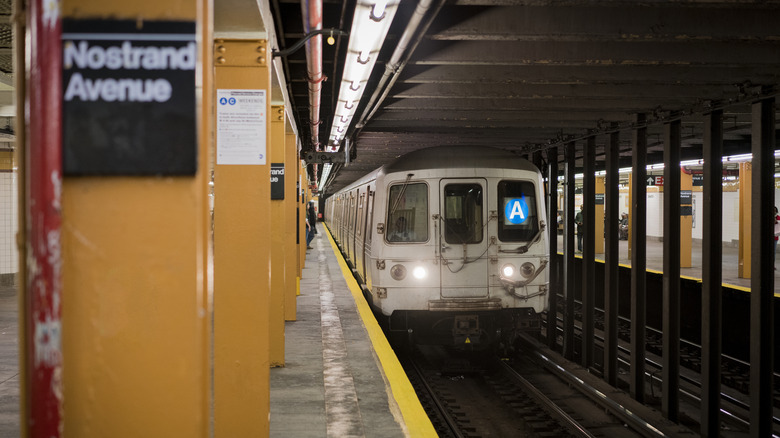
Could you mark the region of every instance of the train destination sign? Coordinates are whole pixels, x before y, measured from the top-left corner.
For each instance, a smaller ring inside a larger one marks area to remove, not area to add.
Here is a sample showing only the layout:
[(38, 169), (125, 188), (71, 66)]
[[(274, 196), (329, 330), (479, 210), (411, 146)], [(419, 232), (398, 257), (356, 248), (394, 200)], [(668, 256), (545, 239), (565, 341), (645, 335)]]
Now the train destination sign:
[(196, 25), (191, 21), (146, 21), (126, 20), (86, 20), (64, 19), (62, 39), (63, 139), (63, 166), (65, 175), (193, 175), (197, 167), (197, 140), (195, 75), (197, 62)]
[(509, 224), (518, 225), (524, 223), (528, 216), (528, 206), (524, 197), (520, 198), (513, 198), (506, 201), (505, 210), (505, 219)]

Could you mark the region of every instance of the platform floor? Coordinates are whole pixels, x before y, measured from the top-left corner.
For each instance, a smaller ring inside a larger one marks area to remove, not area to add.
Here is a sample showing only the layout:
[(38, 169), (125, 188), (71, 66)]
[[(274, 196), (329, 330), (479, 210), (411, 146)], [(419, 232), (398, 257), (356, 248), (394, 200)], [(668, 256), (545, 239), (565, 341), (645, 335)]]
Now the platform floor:
[(19, 394), (20, 382), (18, 357), (18, 307), (16, 287), (8, 286), (0, 286), (0, 437), (20, 437), (20, 419)]
[(285, 367), (271, 369), (271, 437), (372, 437), (437, 436), (405, 375), (363, 298), (359, 288), (334, 246), (323, 225), (318, 224), (319, 234), (312, 242), (313, 249), (308, 250), (297, 302), (297, 320), (285, 324)]

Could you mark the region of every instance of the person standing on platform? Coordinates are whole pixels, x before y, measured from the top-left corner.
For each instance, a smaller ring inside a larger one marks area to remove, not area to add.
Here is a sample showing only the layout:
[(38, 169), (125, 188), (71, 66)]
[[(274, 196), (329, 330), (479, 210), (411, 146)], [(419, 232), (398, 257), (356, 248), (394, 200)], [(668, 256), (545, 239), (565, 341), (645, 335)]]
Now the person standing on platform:
[(307, 249), (311, 249), (313, 248), (309, 245), (315, 236), (318, 233), (316, 225), (317, 221), (317, 216), (314, 205), (314, 201), (313, 200), (309, 202), (307, 209), (307, 216), (306, 216), (308, 228), (307, 237)]
[(575, 219), (578, 247), (578, 252), (582, 252), (583, 227), (583, 217), (584, 203), (580, 206), (580, 211), (576, 212)]
[(311, 231), (311, 227), (308, 218), (308, 211), (305, 219), (306, 233), (305, 237), (306, 235), (307, 248), (305, 249), (312, 249), (312, 248), (309, 244), (311, 239), (310, 238), (311, 234), (312, 235)]

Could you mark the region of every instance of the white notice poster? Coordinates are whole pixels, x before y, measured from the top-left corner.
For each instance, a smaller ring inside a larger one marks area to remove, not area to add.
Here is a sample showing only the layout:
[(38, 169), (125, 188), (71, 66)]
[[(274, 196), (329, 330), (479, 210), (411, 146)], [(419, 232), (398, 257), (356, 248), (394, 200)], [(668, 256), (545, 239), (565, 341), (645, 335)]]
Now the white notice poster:
[(241, 90), (217, 89), (217, 165), (266, 165), (266, 90)]

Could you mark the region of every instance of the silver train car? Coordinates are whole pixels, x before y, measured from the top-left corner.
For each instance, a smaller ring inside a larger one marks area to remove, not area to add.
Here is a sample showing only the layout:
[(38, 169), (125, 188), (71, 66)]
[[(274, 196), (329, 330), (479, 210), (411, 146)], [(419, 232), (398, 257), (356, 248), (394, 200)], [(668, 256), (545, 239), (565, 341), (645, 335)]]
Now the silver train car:
[(413, 342), (476, 348), (511, 344), (519, 331), (539, 330), (541, 312), (547, 310), (549, 277), (547, 267), (550, 255), (545, 223), (544, 181), (538, 169), (527, 160), (500, 148), (448, 147), (422, 149), (408, 154), (374, 171), (325, 200), (324, 220), (362, 286), (364, 295), (377, 316), (393, 334), (411, 338)]

